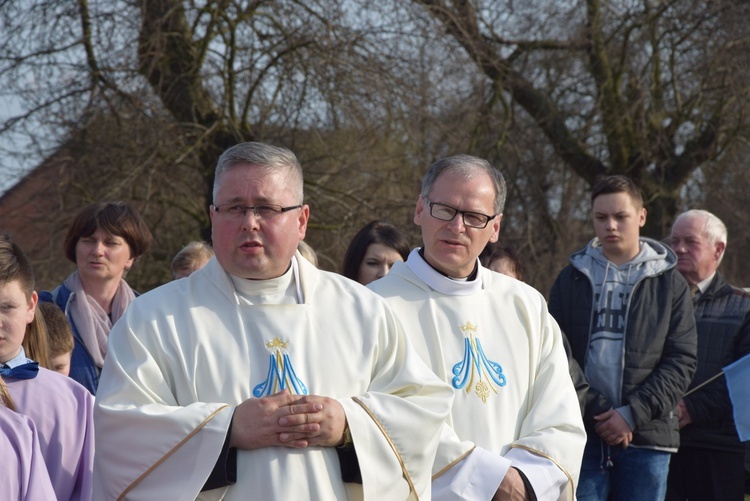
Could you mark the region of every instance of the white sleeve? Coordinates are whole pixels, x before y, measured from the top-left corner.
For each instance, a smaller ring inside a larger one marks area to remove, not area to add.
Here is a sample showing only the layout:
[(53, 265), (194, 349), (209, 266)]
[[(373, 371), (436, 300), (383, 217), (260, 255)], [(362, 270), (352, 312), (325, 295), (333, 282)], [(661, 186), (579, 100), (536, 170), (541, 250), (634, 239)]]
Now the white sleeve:
[(562, 496), (563, 490), (568, 483), (568, 477), (551, 461), (538, 455), (519, 448), (511, 449), (504, 457), (484, 449), (477, 447), (468, 456), (432, 482), (432, 497), (433, 501), (488, 500), (492, 499), (509, 468), (513, 466), (522, 471), (533, 487), (537, 499), (558, 499)]
[(512, 465), (523, 473), (531, 484), (537, 499), (560, 499), (563, 495), (563, 491), (568, 484), (569, 480), (563, 471), (549, 459), (543, 457), (520, 448), (512, 448), (504, 457), (512, 461)]
[(476, 446), (469, 455), (432, 481), (432, 501), (483, 500), (491, 500), (511, 465), (511, 460), (482, 448)]

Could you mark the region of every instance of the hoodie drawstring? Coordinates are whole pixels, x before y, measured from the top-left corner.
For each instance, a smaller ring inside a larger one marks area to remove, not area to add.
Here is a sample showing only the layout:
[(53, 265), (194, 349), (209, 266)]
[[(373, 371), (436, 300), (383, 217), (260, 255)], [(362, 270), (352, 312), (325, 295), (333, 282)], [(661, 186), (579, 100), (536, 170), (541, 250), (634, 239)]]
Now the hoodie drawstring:
[[(602, 472), (606, 469), (612, 469), (614, 465), (611, 456), (611, 447), (607, 444), (600, 438), (601, 454), (601, 459), (600, 463)], [(605, 451), (604, 449), (606, 445), (606, 463), (605, 460)]]

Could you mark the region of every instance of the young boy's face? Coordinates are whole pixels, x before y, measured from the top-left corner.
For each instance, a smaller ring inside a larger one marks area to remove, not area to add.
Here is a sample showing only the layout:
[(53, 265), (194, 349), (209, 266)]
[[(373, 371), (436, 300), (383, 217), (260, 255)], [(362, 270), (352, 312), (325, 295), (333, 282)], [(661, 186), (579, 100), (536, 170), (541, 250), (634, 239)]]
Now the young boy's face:
[(66, 376), (69, 375), (72, 352), (69, 352), (49, 357), (49, 365), (51, 370), (58, 372)]
[(0, 285), (0, 363), (5, 363), (18, 355), (24, 338), (27, 324), (33, 321), (35, 308), (37, 301), (37, 293), (33, 292), (31, 298), (27, 298), (18, 280), (14, 280)]
[(622, 265), (632, 260), (639, 253), (639, 245), (640, 229), (646, 223), (646, 209), (638, 206), (627, 192), (601, 194), (593, 201), (593, 221), (596, 235), (601, 243), (604, 256), (616, 265)]

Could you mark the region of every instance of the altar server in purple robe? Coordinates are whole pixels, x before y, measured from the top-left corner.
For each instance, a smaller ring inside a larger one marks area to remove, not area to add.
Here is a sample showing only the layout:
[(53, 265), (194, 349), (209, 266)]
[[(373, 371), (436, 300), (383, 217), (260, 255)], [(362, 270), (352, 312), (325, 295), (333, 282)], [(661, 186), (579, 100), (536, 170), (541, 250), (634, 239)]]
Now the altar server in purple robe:
[(40, 450), (39, 440), (34, 423), (30, 418), (13, 412), (13, 403), (3, 381), (0, 376), (0, 443), (3, 459), (3, 463), (0, 469), (0, 499), (26, 501), (47, 501), (56, 497)]
[(34, 289), (34, 279), (31, 265), (22, 250), (5, 235), (0, 237), (0, 371), (18, 413), (30, 417), (36, 426), (39, 438), (39, 445), (58, 501), (87, 501), (91, 499), (93, 462), (93, 423), (92, 418), (93, 398), (85, 388), (71, 379), (55, 372), (39, 367), (37, 362), (28, 359), (22, 346), (27, 326), (33, 322), (38, 296)]

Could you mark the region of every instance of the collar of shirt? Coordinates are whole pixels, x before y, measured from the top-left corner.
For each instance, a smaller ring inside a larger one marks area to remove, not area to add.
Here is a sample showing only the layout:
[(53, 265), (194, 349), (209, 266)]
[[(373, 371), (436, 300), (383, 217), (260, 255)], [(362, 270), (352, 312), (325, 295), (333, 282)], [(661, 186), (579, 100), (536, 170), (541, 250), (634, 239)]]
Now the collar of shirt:
[(482, 290), (482, 283), (479, 272), (474, 280), (458, 279), (449, 278), (436, 270), (423, 259), (419, 253), (419, 249), (414, 249), (408, 257), (406, 264), (415, 274), (431, 288), (443, 294), (457, 296), (472, 295)]
[(8, 368), (12, 368), (34, 361), (27, 358), (23, 346), (22, 346), (18, 355), (8, 361), (3, 365)]
[(715, 272), (710, 275), (710, 276), (696, 284), (698, 288), (698, 296), (696, 296), (696, 298), (700, 296), (708, 287), (713, 279), (714, 279), (716, 272)]

